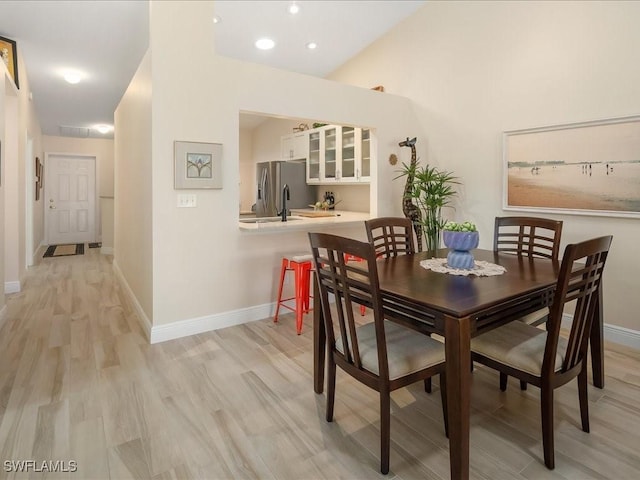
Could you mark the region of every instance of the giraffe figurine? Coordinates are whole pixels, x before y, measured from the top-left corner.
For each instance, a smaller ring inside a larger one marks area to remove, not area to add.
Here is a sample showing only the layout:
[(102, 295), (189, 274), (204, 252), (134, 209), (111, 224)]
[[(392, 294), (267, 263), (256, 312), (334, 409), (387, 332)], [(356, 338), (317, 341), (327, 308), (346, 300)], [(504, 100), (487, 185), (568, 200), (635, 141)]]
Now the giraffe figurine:
[[(418, 253), (422, 251), (422, 238), (423, 234), (422, 217), (420, 209), (414, 204), (410, 195), (414, 178), (414, 174), (408, 174), (403, 195), (403, 212), (406, 218), (411, 219), (416, 235)], [(417, 159), (415, 145), (417, 138), (409, 139), (407, 136), (407, 139), (399, 143), (400, 147), (411, 147), (411, 161), (410, 166), (412, 170), (415, 168)]]

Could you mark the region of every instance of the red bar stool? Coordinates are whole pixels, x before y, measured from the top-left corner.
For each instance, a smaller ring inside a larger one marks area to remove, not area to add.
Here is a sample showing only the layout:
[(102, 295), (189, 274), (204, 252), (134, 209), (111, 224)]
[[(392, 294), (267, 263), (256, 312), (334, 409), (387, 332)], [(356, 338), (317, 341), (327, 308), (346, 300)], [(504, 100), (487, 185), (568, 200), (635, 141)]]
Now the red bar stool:
[[(310, 310), (310, 279), (312, 267), (312, 255), (308, 254), (302, 254), (298, 255), (292, 255), (283, 257), (282, 262), (279, 287), (277, 304), (274, 319), (274, 323), (278, 321), (279, 310), (281, 306), (295, 312), (296, 314), (296, 326), (297, 334), (300, 335), (302, 330), (303, 313), (308, 313)], [(293, 271), (295, 284), (293, 297), (283, 299), (282, 294), (285, 276), (287, 271)], [(295, 307), (291, 307), (284, 302), (295, 300)]]
[[(359, 262), (363, 261), (363, 259), (350, 254), (345, 254), (344, 259), (345, 257), (345, 262), (354, 261)], [(364, 316), (366, 312), (366, 308), (364, 305), (360, 305), (360, 312), (361, 316)]]

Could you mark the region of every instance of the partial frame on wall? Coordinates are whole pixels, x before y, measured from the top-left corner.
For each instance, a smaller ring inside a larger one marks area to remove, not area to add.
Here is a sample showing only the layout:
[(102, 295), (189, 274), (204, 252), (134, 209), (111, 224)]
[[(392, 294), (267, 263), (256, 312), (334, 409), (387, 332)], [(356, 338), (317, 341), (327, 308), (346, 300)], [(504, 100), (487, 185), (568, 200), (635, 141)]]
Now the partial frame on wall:
[(0, 36), (0, 58), (2, 59), (6, 66), (10, 75), (16, 86), (19, 90), (18, 68), (17, 61), (17, 51), (16, 42), (10, 39)]
[(618, 118), (527, 129), (508, 131), (503, 133), (504, 178), (503, 208), (507, 210), (629, 217), (640, 217), (640, 116)]

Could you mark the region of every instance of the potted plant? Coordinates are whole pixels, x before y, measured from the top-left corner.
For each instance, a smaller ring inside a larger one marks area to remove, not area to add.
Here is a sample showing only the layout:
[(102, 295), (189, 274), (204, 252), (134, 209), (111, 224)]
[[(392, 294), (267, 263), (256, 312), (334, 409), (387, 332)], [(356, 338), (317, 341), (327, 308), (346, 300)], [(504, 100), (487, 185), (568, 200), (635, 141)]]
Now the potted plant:
[(476, 227), (473, 223), (467, 221), (463, 223), (447, 222), (443, 228), (443, 240), (446, 247), (450, 249), (447, 259), (447, 265), (452, 268), (469, 270), (474, 268), (475, 263), (474, 258), (470, 251), (478, 247), (479, 241), (479, 234)]
[(397, 178), (407, 177), (404, 202), (411, 198), (421, 212), (418, 222), (422, 227), (426, 240), (427, 251), (433, 252), (440, 247), (440, 233), (446, 223), (442, 215), (442, 209), (450, 205), (452, 200), (457, 194), (454, 186), (460, 183), (452, 173), (428, 165), (424, 166), (418, 166), (414, 163), (408, 165), (404, 163), (401, 173)]

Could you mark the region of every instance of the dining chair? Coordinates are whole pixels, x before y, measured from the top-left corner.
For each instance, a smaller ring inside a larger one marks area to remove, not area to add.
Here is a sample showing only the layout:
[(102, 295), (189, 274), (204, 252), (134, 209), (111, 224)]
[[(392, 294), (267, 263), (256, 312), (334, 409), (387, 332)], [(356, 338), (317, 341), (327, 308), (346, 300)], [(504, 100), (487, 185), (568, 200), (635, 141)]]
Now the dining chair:
[[(548, 258), (554, 261), (558, 260), (563, 222), (556, 220), (538, 217), (516, 216), (496, 217), (494, 228), (494, 251), (530, 257)], [(549, 309), (545, 308), (532, 312), (520, 318), (519, 321), (535, 326), (543, 324), (548, 320)], [(500, 380), (501, 389), (506, 388), (507, 376), (502, 374)], [(521, 381), (521, 389), (526, 390), (526, 383)]]
[(378, 257), (387, 258), (404, 254), (411, 254), (415, 253), (415, 248), (413, 234), (413, 226), (412, 221), (405, 217), (381, 217), (365, 221), (365, 227), (369, 243), (373, 246)]
[(494, 251), (510, 253), (524, 256), (548, 258), (554, 260), (558, 260), (563, 222), (558, 220), (536, 217), (512, 216), (514, 217), (496, 217), (494, 228)]
[[(415, 254), (415, 249), (413, 227), (413, 222), (409, 219), (405, 217), (380, 217), (365, 221), (365, 228), (369, 242), (374, 248), (377, 257), (387, 258), (405, 254)], [(432, 384), (431, 377), (424, 380), (424, 388), (426, 392), (432, 393)]]
[[(577, 377), (582, 430), (589, 433), (589, 423), (587, 389), (587, 351), (592, 322), (598, 302), (598, 290), (612, 239), (610, 235), (567, 246), (564, 252), (546, 330), (521, 322), (511, 322), (472, 339), (471, 344), (472, 359), (477, 362), (540, 388), (542, 433), (545, 466), (550, 469), (554, 469), (554, 390)], [(564, 305), (575, 301), (575, 310), (569, 328), (568, 339), (560, 335)]]
[[(324, 233), (309, 233), (310, 242), (316, 274), (316, 279), (326, 331), (327, 353), (327, 394), (326, 421), (333, 422), (337, 365), (355, 379), (379, 393), (381, 449), (380, 471), (384, 474), (389, 472), (390, 439), (390, 392), (435, 375), (440, 374), (440, 386), (445, 428), (445, 433), (448, 434), (444, 345), (432, 338), (385, 319), (379, 285), (375, 249), (368, 243)], [(356, 325), (353, 305), (363, 303), (371, 307), (374, 321), (364, 324)], [(345, 259), (349, 254), (364, 260), (359, 262), (349, 262)]]

